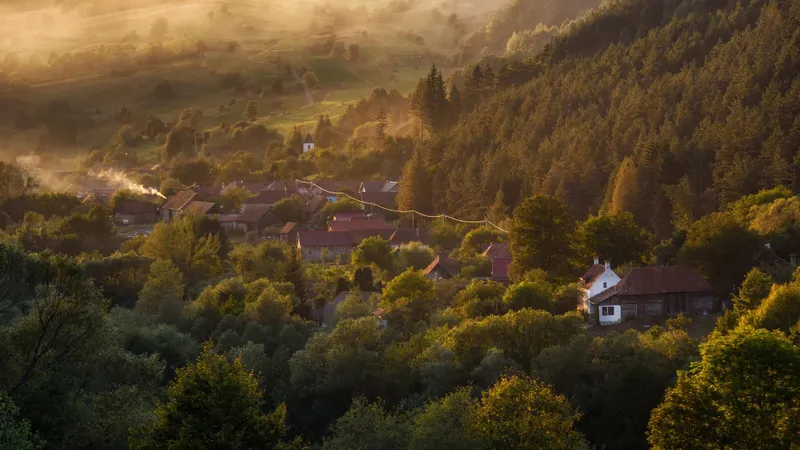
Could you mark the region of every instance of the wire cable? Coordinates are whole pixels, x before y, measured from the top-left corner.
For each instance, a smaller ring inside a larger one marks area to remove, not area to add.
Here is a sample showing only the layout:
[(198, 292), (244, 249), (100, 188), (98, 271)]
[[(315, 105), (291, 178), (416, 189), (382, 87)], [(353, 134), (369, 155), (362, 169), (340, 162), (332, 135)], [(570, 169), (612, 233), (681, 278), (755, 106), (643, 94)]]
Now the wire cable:
[(345, 192), (333, 191), (324, 188), (312, 181), (300, 180), (295, 180), (295, 182), (309, 185), (311, 189), (315, 188), (327, 194), (340, 196), (348, 198), (360, 204), (376, 207), (386, 211), (401, 214), (414, 214), (424, 218), (435, 219), (444, 219), (454, 221), (460, 223), (474, 225), (483, 225), (490, 226), (504, 233), (508, 233), (508, 231), (495, 224), (487, 219), (483, 220), (469, 220), (456, 218), (445, 214), (433, 215), (426, 214), (415, 210), (399, 210), (386, 207), (373, 202), (369, 202), (356, 198)]

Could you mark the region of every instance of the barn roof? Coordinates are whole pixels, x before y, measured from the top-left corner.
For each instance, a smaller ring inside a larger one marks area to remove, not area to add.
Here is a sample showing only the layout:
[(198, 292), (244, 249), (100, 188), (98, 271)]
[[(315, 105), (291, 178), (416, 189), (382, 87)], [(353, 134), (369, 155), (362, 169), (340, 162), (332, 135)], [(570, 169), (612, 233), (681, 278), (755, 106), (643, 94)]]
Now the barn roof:
[(180, 211), (184, 209), (188, 204), (194, 200), (201, 201), (204, 199), (197, 193), (191, 190), (185, 190), (178, 193), (169, 200), (162, 208), (166, 210)]
[(615, 286), (604, 291), (591, 299), (593, 303), (598, 304), (616, 295), (625, 296), (658, 295), (677, 293), (713, 293), (716, 289), (694, 268), (682, 266), (654, 266), (650, 267), (635, 268)]

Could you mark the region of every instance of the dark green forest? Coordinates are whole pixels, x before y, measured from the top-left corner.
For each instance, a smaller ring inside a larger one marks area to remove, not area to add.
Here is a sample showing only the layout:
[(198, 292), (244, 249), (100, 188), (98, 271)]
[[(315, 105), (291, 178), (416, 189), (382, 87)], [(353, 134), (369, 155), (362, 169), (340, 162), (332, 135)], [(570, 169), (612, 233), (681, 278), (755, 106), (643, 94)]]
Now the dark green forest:
[(449, 112), (459, 118), (440, 125), (420, 158), (434, 188), (433, 205), (427, 195), (408, 199), (409, 204), (466, 217), (480, 218), (500, 194), (508, 212), (530, 194), (539, 193), (560, 197), (576, 218), (608, 211), (631, 211), (638, 223), (664, 237), (743, 196), (768, 188), (784, 186), (797, 191), (799, 182), (800, 113), (800, 5), (796, 2), (748, 1), (663, 1), (633, 0), (611, 2), (547, 45), (540, 55), (523, 63), (504, 62), (466, 70), (464, 85)]
[[(375, 174), (393, 176), (402, 169), (398, 206), (501, 224), (505, 231), (438, 220), (428, 223), (430, 242), (405, 244), (394, 251), (383, 237), (364, 239), (346, 264), (302, 262), (295, 248), (277, 240), (233, 239), (213, 216), (181, 215), (129, 240), (112, 223), (108, 206), (83, 204), (67, 194), (36, 193), (36, 179), (14, 166), (0, 163), (0, 449), (565, 449), (794, 449), (800, 446), (800, 272), (793, 258), (800, 246), (800, 1), (612, 0), (560, 31), (531, 59), (486, 57), (447, 77), (434, 66), (409, 97), (379, 90), (346, 111), (336, 123), (321, 116), (314, 135), (331, 143), (303, 164), (263, 165), (243, 150), (216, 174), (207, 158), (175, 171), (175, 178), (195, 182), (225, 173), (282, 176)], [(683, 264), (695, 267), (712, 285), (728, 308), (716, 317), (675, 317), (641, 330), (597, 331), (577, 307), (583, 296), (578, 279), (594, 256), (612, 260), (620, 275), (637, 265)], [(508, 241), (513, 259), (508, 284), (490, 280), (492, 262), (480, 253), (486, 244)], [(345, 138), (373, 120), (380, 125), (381, 150), (351, 159), (360, 141)], [(461, 271), (450, 280), (432, 281), (421, 270), (446, 251)], [(412, 116), (413, 136), (384, 136), (387, 117)], [(327, 324), (319, 315), (337, 294), (344, 296)], [(164, 148), (183, 152), (180, 136), (181, 128)], [(263, 151), (258, 125), (245, 124)], [(590, 5), (575, 1), (564, 18)], [(295, 128), (286, 140), (303, 142), (302, 132)], [(268, 152), (287, 152), (277, 143)], [(564, 20), (554, 11), (552, 25)]]

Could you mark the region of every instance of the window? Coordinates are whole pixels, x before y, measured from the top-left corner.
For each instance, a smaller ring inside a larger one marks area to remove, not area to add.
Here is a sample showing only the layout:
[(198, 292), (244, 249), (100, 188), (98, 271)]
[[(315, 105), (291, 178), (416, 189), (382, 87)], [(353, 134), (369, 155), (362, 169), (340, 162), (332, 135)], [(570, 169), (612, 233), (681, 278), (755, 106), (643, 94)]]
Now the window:
[(613, 316), (615, 315), (613, 306), (603, 306), (601, 309), (601, 315), (604, 316)]
[(604, 289), (607, 288), (607, 282), (603, 282), (603, 287)]

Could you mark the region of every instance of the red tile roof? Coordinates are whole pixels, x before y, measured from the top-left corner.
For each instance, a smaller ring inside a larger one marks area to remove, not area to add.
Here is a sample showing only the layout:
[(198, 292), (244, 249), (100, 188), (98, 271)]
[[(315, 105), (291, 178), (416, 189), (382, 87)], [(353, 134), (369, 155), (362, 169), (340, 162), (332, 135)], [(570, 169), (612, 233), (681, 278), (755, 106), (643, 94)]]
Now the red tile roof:
[(327, 247), (340, 246), (352, 246), (351, 232), (347, 231), (332, 232), (326, 231), (300, 231), (298, 234), (298, 241), (300, 246), (313, 246)]
[(366, 218), (366, 212), (362, 210), (358, 211), (345, 211), (336, 213), (333, 217), (335, 221), (347, 221), (355, 219)]
[(353, 220), (349, 221), (328, 221), (328, 231), (344, 231), (367, 230), (390, 230), (394, 231), (395, 229), (394, 225), (389, 224), (382, 220)]

